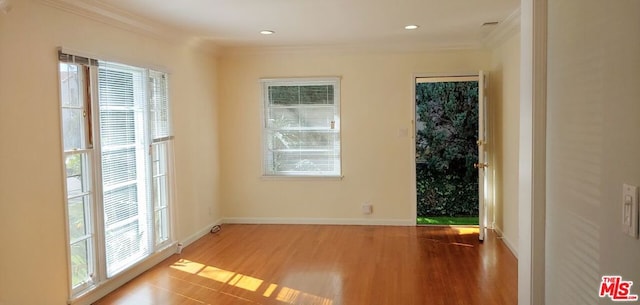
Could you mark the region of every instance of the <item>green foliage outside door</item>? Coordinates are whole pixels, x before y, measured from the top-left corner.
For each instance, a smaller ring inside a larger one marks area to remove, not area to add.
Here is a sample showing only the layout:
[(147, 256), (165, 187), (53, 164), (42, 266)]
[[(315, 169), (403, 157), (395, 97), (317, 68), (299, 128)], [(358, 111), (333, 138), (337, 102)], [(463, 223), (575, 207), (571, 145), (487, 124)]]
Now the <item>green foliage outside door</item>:
[(460, 81), (458, 82), (417, 82), (416, 88), (416, 161), (417, 217), (441, 217), (478, 216), (478, 173), (473, 164), (478, 162), (478, 150), (476, 142), (478, 135), (478, 81)]

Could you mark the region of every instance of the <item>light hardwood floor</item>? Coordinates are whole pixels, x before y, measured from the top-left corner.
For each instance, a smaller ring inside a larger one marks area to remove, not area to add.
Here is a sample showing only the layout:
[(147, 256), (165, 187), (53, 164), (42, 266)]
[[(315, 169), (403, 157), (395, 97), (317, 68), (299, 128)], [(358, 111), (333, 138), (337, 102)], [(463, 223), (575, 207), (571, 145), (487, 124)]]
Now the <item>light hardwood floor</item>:
[(478, 242), (477, 228), (428, 227), (347, 226), (290, 225), (224, 225), (219, 233), (207, 235), (186, 248), (181, 254), (173, 256), (107, 296), (95, 304), (112, 304), (142, 305), (149, 304), (267, 304), (342, 305), (377, 304), (402, 305), (421, 304), (464, 305), (517, 304), (517, 260), (505, 246), (491, 231), (483, 244)]

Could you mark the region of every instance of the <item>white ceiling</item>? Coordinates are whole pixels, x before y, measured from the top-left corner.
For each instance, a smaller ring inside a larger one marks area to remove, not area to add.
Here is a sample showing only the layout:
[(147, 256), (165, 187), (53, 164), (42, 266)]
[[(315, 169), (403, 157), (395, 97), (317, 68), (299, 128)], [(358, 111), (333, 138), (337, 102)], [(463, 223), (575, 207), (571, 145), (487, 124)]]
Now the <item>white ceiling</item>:
[[(390, 46), (432, 48), (472, 48), (481, 46), (483, 37), (495, 27), (481, 27), (484, 22), (503, 21), (519, 7), (520, 0), (237, 0), (76, 0), (92, 5), (98, 4), (103, 7), (109, 7), (128, 14), (185, 31), (222, 47), (337, 46)], [(420, 25), (419, 29), (411, 31), (403, 29), (408, 24)], [(268, 36), (259, 34), (260, 30), (272, 30), (277, 33)]]

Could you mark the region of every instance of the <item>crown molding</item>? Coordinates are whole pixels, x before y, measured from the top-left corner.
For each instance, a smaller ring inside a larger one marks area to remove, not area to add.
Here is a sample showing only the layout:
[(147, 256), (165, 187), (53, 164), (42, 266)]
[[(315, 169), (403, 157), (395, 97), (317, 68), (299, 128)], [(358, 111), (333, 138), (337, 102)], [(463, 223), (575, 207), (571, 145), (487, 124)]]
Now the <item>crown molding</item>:
[(520, 14), (521, 16), (520, 8), (518, 8), (500, 23), (499, 23), (497, 27), (486, 36), (483, 40), (483, 45), (487, 48), (492, 49), (497, 47), (516, 34), (520, 32)]
[(254, 55), (287, 54), (333, 54), (338, 53), (342, 54), (355, 53), (427, 53), (431, 52), (436, 53), (441, 52), (482, 50), (484, 46), (480, 43), (468, 44), (445, 44), (413, 43), (406, 43), (402, 44), (361, 44), (339, 45), (317, 45), (295, 46), (231, 46), (218, 49), (221, 56)]
[(37, 0), (41, 3), (47, 6), (64, 11), (134, 33), (173, 43), (183, 43), (195, 47), (204, 52), (217, 53), (217, 47), (211, 43), (205, 41), (183, 30), (150, 20), (123, 10), (97, 1), (75, 0)]

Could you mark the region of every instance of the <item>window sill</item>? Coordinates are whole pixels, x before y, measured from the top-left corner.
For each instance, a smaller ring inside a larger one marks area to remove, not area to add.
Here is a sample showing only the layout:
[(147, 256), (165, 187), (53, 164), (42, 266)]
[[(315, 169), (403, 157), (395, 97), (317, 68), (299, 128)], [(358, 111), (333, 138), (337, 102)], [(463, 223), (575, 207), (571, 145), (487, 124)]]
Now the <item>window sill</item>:
[(337, 176), (312, 176), (306, 175), (288, 176), (264, 175), (260, 177), (261, 180), (270, 181), (340, 181), (345, 177), (341, 175)]

